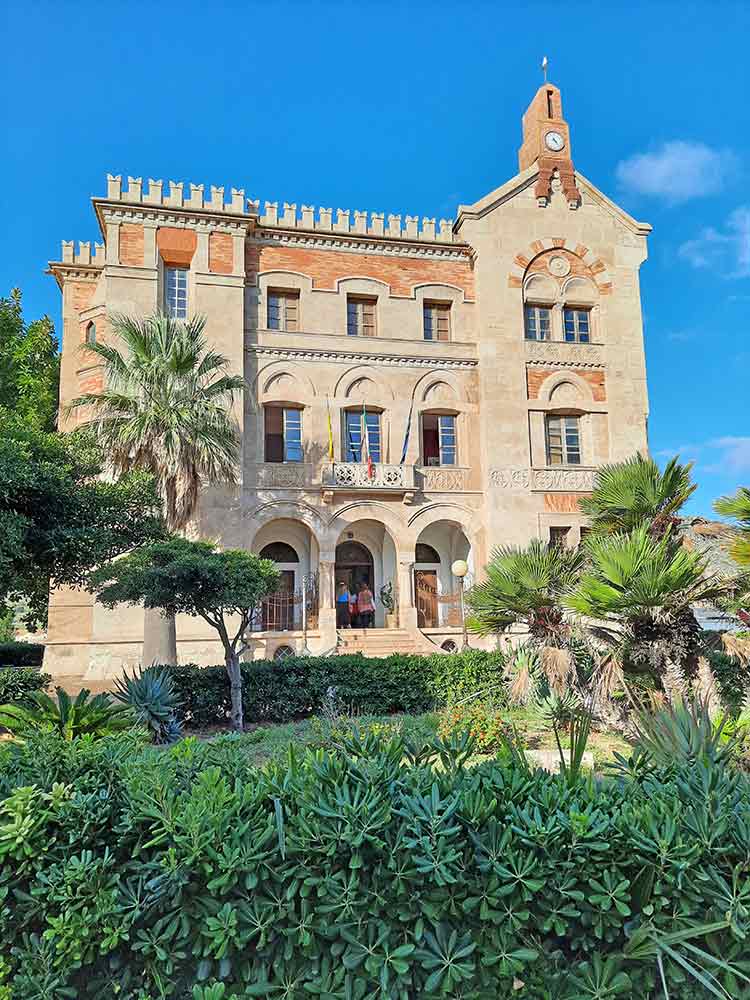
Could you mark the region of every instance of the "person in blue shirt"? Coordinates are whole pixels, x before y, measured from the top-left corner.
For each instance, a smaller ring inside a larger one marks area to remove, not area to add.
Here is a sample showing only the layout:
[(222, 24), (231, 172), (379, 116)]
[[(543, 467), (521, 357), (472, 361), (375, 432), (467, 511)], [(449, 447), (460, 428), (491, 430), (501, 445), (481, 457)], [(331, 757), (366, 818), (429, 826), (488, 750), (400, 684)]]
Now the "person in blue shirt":
[(336, 628), (345, 628), (350, 627), (351, 622), (350, 613), (350, 604), (351, 596), (347, 586), (343, 581), (339, 581), (336, 590)]

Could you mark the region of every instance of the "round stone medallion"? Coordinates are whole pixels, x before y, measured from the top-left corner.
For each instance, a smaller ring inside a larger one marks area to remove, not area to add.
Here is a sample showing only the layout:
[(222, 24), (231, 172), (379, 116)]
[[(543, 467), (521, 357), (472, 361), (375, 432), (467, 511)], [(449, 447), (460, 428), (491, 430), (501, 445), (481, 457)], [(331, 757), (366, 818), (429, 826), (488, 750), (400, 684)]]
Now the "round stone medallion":
[(548, 266), (549, 272), (557, 277), (564, 277), (569, 273), (571, 269), (569, 261), (563, 257), (559, 256), (554, 256), (549, 261)]

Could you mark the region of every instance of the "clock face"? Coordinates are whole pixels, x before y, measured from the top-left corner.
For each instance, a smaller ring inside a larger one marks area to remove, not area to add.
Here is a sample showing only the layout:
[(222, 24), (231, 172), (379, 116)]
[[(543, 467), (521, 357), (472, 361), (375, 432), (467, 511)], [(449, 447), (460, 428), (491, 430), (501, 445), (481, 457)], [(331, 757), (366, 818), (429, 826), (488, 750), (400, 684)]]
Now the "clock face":
[(545, 136), (545, 145), (552, 151), (559, 152), (564, 148), (565, 142), (563, 137), (558, 131), (548, 131)]

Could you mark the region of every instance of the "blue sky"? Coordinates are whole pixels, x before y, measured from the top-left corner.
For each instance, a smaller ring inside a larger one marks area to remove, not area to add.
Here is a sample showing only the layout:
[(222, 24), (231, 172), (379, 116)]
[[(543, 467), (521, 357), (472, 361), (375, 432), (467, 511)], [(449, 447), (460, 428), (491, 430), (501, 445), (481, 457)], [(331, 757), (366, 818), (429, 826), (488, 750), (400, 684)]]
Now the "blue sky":
[(99, 238), (88, 198), (105, 192), (106, 172), (245, 188), (248, 197), (429, 216), (453, 216), (457, 203), (474, 201), (516, 173), (521, 116), (541, 80), (539, 62), (546, 52), (571, 127), (574, 164), (629, 213), (654, 225), (642, 282), (651, 407), (650, 446), (659, 459), (676, 452), (695, 460), (698, 489), (689, 512), (709, 514), (712, 498), (750, 482), (750, 417), (747, 406), (750, 365), (750, 95), (746, 74), (750, 5), (719, 0), (701, 3), (394, 3), (246, 3), (114, 4), (7, 0), (0, 21), (4, 41), (0, 80), (7, 107), (1, 159), (4, 239), (0, 245), (0, 295), (20, 285), (29, 319), (47, 311), (59, 326), (59, 297), (53, 280), (43, 274), (46, 260), (59, 257), (59, 240)]

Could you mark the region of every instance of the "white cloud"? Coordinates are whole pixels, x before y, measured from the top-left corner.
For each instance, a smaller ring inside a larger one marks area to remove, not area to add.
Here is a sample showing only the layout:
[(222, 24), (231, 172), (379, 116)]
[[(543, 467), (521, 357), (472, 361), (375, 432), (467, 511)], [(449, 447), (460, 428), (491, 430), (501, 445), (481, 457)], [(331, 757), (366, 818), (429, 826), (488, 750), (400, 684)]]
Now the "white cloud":
[(662, 144), (659, 148), (651, 152), (636, 154), (618, 164), (616, 168), (616, 177), (621, 186), (639, 194), (664, 198), (672, 204), (715, 193), (721, 190), (726, 180), (736, 169), (737, 159), (734, 153), (727, 149), (714, 149), (702, 143), (683, 140), (673, 140)]
[(675, 448), (661, 449), (653, 453), (656, 459), (667, 460), (677, 455), (683, 463), (693, 461), (701, 473), (708, 474), (731, 473), (742, 474), (750, 471), (750, 436), (724, 436), (702, 443), (682, 444)]
[(750, 470), (750, 437), (744, 436), (728, 436), (709, 441), (709, 447), (721, 450), (722, 454), (720, 460), (714, 468), (718, 471), (746, 472)]
[(739, 278), (750, 276), (750, 206), (740, 206), (731, 213), (722, 229), (711, 227), (704, 228), (697, 237), (682, 244), (678, 250), (679, 256), (686, 260), (694, 267), (722, 272), (726, 277)]

